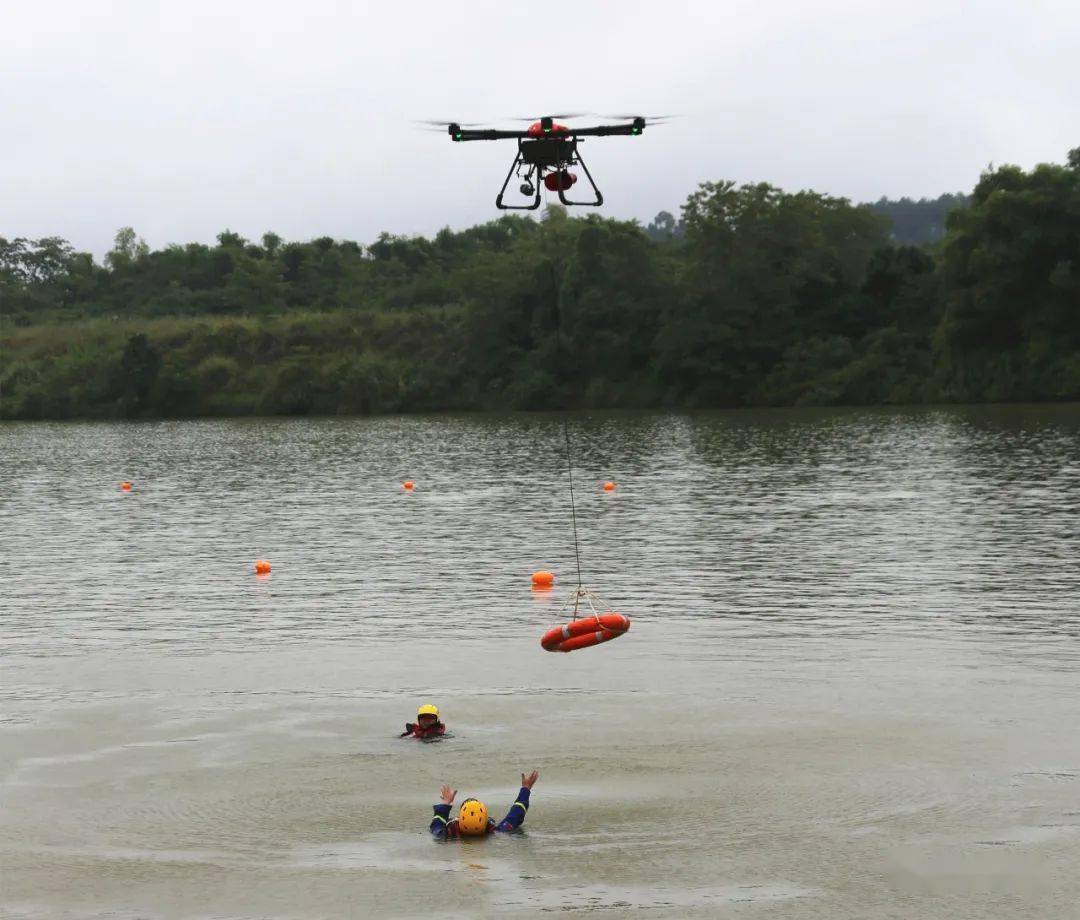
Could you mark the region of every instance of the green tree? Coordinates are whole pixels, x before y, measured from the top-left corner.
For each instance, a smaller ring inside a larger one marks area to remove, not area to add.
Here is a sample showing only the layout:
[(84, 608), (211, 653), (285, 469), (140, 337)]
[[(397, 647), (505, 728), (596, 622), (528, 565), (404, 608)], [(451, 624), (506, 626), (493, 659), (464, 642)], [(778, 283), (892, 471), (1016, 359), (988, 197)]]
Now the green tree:
[(132, 227), (122, 227), (115, 235), (113, 248), (105, 256), (106, 265), (113, 270), (126, 268), (132, 263), (144, 258), (149, 254), (149, 248), (145, 241), (137, 235)]
[(162, 362), (160, 354), (150, 343), (145, 334), (139, 333), (130, 335), (121, 354), (119, 369), (121, 376), (120, 386), (121, 404), (125, 415), (132, 416), (142, 414), (147, 407), (150, 393), (156, 383)]
[(1073, 151), (1067, 165), (1039, 164), (1029, 174), (1012, 165), (985, 172), (974, 190), (970, 208), (951, 213), (944, 252), (945, 262), (946, 309), (935, 339), (946, 392), (959, 398), (982, 399), (1062, 398), (1080, 390), (1080, 381), (1073, 378), (1073, 363), (1080, 348), (1080, 171)]

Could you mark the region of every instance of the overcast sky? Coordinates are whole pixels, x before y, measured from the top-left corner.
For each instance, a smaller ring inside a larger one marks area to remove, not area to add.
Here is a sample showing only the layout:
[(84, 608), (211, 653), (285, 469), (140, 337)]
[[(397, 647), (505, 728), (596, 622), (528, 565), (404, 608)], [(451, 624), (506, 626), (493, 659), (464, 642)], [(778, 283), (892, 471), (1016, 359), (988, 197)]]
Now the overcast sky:
[(677, 113), (683, 118), (634, 138), (591, 139), (581, 149), (606, 198), (604, 214), (647, 221), (663, 208), (673, 212), (703, 180), (769, 181), (788, 189), (808, 188), (861, 200), (969, 190), (988, 163), (1062, 162), (1068, 149), (1080, 145), (1080, 3), (1055, 0), (1017, 2), (734, 0), (683, 3), (580, 0), (563, 5), (480, 0), (381, 2), (178, 0), (170, 3), (0, 0), (0, 237), (62, 235), (79, 248), (103, 254), (118, 227), (131, 224), (153, 246), (212, 238), (225, 227), (252, 239), (271, 229), (291, 240), (326, 235), (369, 242), (380, 232), (430, 234), (444, 226), (463, 227), (499, 216), (492, 203), (514, 152), (510, 143), (453, 144), (445, 135), (420, 131), (411, 121), (427, 117), (479, 121), (554, 111)]

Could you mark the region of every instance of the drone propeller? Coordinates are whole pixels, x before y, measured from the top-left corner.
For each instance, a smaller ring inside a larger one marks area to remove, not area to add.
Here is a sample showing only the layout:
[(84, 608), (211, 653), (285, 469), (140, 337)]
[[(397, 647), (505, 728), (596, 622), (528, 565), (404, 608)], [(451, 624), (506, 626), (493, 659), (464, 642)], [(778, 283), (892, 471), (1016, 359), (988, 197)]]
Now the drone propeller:
[(455, 130), (469, 130), (482, 129), (492, 127), (489, 124), (476, 122), (470, 123), (463, 123), (450, 120), (448, 121), (424, 120), (412, 122), (420, 130), (427, 132), (445, 134), (452, 129)]
[(656, 115), (623, 114), (604, 114), (599, 117), (614, 119), (622, 121), (627, 121), (641, 118), (645, 120), (647, 124), (659, 124), (681, 117), (677, 115), (668, 114)]
[(438, 128), (444, 131), (452, 124), (456, 124), (460, 127), (483, 127), (486, 123), (467, 123), (458, 121), (454, 119), (446, 120), (415, 120), (414, 124), (430, 127)]
[(544, 118), (559, 119), (569, 119), (585, 117), (590, 117), (595, 113), (564, 113), (562, 114), (546, 114), (541, 116), (529, 117), (508, 117), (507, 120), (523, 122), (537, 122)]

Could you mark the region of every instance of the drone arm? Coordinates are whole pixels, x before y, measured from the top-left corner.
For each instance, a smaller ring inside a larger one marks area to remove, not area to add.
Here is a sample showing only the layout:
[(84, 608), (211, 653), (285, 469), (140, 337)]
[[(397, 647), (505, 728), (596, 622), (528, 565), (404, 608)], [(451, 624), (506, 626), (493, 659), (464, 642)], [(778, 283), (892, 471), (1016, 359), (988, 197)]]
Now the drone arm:
[(516, 131), (509, 131), (494, 129), (460, 129), (456, 131), (450, 130), (449, 133), (453, 141), (457, 142), (491, 140), (514, 139), (520, 139), (528, 136), (526, 132)]
[(644, 125), (629, 124), (627, 125), (619, 125), (599, 126), (588, 128), (573, 128), (572, 134), (578, 137), (591, 136), (595, 137), (612, 136), (635, 136), (643, 133)]

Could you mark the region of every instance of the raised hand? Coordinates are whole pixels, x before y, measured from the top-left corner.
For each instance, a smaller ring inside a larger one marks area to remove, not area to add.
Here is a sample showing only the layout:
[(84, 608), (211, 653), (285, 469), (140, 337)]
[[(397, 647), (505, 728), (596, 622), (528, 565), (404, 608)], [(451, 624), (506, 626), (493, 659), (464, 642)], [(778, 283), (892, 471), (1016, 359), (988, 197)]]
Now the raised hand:
[(441, 801), (444, 803), (451, 806), (457, 793), (457, 791), (448, 785), (443, 785), (441, 789)]
[(521, 776), (521, 785), (527, 789), (531, 789), (538, 779), (539, 775), (538, 771), (535, 770), (527, 775), (523, 773)]

